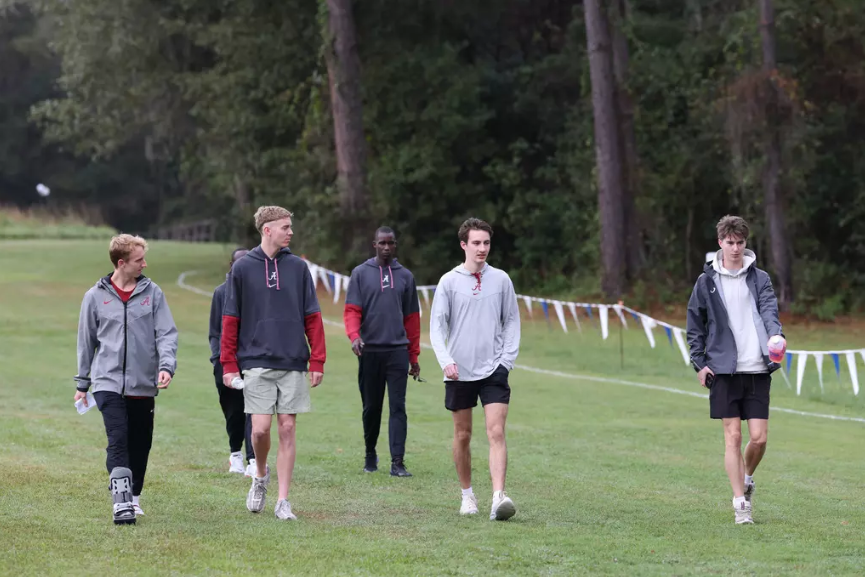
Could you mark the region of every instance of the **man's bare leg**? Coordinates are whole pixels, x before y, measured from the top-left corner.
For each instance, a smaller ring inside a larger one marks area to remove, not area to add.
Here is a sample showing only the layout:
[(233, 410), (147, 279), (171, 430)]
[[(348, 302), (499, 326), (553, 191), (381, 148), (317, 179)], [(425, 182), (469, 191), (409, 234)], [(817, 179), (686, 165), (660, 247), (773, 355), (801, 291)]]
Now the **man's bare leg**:
[(281, 500), (288, 498), (296, 455), (296, 447), (295, 443), (296, 435), (296, 415), (290, 414), (278, 414), (277, 416), (279, 439), (277, 462), (278, 490), (278, 499)]
[(507, 448), (505, 434), (505, 426), (509, 405), (502, 403), (491, 403), (484, 407), (487, 434), (490, 446), (489, 461), (493, 492), (504, 491), (507, 466)]
[(471, 457), (470, 444), (472, 432), (472, 408), (452, 411), (454, 426), (453, 457), (460, 484), (462, 489), (469, 489), (471, 486)]
[(252, 414), (252, 431), (251, 435), (253, 448), (256, 460), (256, 473), (257, 477), (262, 478), (267, 474), (266, 467), (267, 463), (267, 459), (271, 444), (271, 436), (270, 431), (272, 420), (272, 415), (268, 414)]
[(742, 439), (741, 430), (741, 419), (737, 417), (735, 418), (726, 418), (722, 419), (723, 423), (725, 440), (725, 468), (729, 478), (735, 498), (744, 497), (744, 463), (741, 451), (741, 443)]
[(745, 449), (744, 455), (745, 475), (752, 476), (764, 456), (766, 448), (768, 429), (768, 419), (750, 419), (747, 421), (749, 433), (749, 441)]

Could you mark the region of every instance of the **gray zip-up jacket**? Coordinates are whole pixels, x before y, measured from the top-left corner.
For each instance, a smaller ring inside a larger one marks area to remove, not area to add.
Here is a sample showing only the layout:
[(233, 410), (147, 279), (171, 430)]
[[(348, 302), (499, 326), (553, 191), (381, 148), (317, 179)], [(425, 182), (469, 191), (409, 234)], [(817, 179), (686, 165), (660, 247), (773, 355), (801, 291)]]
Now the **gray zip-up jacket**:
[(451, 364), (457, 363), (460, 381), (477, 381), (490, 376), (500, 365), (512, 371), (519, 351), (520, 337), (520, 315), (515, 291), (511, 280), (505, 272), (486, 264), (479, 273), (473, 274), (460, 265), (444, 275), (436, 286), (431, 310), (430, 339), (438, 361), (442, 369)]
[[(736, 374), (739, 356), (734, 335), (730, 325), (721, 285), (720, 274), (711, 261), (704, 266), (704, 271), (697, 280), (688, 304), (687, 319), (687, 336), (692, 364), (697, 372), (708, 365), (714, 374)], [(780, 368), (780, 364), (771, 362), (768, 355), (768, 340), (771, 336), (783, 335), (778, 312), (777, 300), (769, 275), (752, 263), (747, 272), (745, 281), (751, 294), (751, 313), (757, 333), (763, 358), (768, 371), (772, 372)], [(752, 251), (746, 250), (745, 257), (756, 258)]]
[(108, 391), (130, 396), (155, 396), (159, 393), (156, 387), (159, 371), (166, 371), (173, 375), (176, 369), (177, 330), (163, 293), (159, 286), (143, 275), (139, 279), (128, 302), (123, 303), (107, 276), (98, 281), (85, 295), (82, 302), (78, 330), (77, 355), (78, 362), (77, 389), (85, 392), (91, 385), (93, 392)]

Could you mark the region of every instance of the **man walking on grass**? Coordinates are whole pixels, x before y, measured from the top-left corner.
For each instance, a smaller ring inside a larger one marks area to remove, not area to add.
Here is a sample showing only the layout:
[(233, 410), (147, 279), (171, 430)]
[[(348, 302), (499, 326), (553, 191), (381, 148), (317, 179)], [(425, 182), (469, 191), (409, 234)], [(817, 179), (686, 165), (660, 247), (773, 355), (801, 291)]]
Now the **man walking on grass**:
[(505, 428), (510, 396), (508, 377), (518, 355), (520, 338), (520, 317), (514, 286), (506, 273), (487, 264), (493, 231), (488, 223), (471, 217), (461, 225), (458, 235), (465, 257), (465, 262), (444, 275), (436, 287), (431, 313), (430, 340), (445, 377), (445, 407), (452, 412), (454, 427), (453, 456), (462, 491), (461, 515), (477, 514), (478, 507), (471, 483), (471, 457), (472, 411), (480, 397), (484, 410), (490, 449), (489, 459), (493, 493), (490, 520), (506, 520), (517, 512), (513, 501), (504, 493), (507, 462)]
[[(755, 489), (753, 476), (765, 452), (767, 439), (771, 377), (770, 373), (780, 367), (769, 359), (769, 338), (778, 335), (783, 339), (776, 298), (768, 273), (756, 267), (756, 254), (745, 248), (750, 228), (741, 217), (727, 215), (716, 226), (720, 249), (713, 260), (707, 263), (694, 288), (688, 304), (687, 332), (691, 361), (697, 371), (700, 384), (710, 389), (710, 418), (722, 420), (725, 440), (725, 466), (733, 492), (733, 505), (736, 524), (752, 524), (752, 499)], [(748, 422), (749, 441), (742, 457), (741, 420)]]
[[(220, 404), (225, 420), (230, 449), (229, 462), (229, 473), (245, 474), (250, 477), (254, 475), (255, 459), (251, 439), (251, 419), (244, 411), (244, 395), (242, 390), (226, 387), (223, 382), (223, 369), (220, 363), (220, 343), (222, 328), (222, 318), (228, 274), (225, 282), (217, 286), (213, 293), (210, 315), (209, 330), (209, 341), (211, 352), (210, 360), (214, 368), (214, 376)], [(232, 252), (229, 265), (229, 272), (236, 261), (249, 253), (246, 249), (238, 248)], [(245, 439), (246, 455), (248, 465), (245, 469), (243, 463), (244, 454), (240, 451)]]
[[(262, 206), (254, 213), (255, 225), (262, 238), (262, 243), (233, 265), (228, 281), (224, 311), (220, 358), (224, 373), (223, 384), (228, 387), (243, 370), (245, 411), (252, 417), (252, 438), (257, 468), (247, 499), (247, 510), (256, 513), (263, 510), (270, 477), (267, 459), (271, 442), (270, 431), (273, 413), (277, 415), (279, 441), (277, 459), (278, 486), (279, 492), (274, 514), (281, 520), (296, 520), (288, 500), (296, 453), (295, 441), (296, 415), (311, 411), (310, 386), (317, 387), (322, 382), (326, 351), (323, 323), (312, 277), (305, 262), (291, 253), (288, 247), (292, 237), (292, 214), (281, 206)], [(308, 369), (309, 385), (303, 378)]]
[(92, 387), (96, 404), (102, 415), (108, 441), (106, 462), (113, 501), (113, 520), (115, 524), (134, 524), (137, 516), (144, 515), (139, 500), (143, 487), (153, 435), (155, 397), (160, 389), (167, 389), (176, 370), (177, 332), (170, 310), (160, 287), (143, 275), (147, 242), (138, 236), (123, 234), (110, 239), (109, 256), (115, 271), (101, 279), (84, 296), (80, 313), (77, 348), (78, 370), (75, 400), (87, 404), (86, 392)]
[(391, 458), (390, 476), (411, 477), (404, 464), (407, 423), (405, 404), (408, 375), (419, 377), (420, 329), (419, 304), (415, 280), (411, 272), (395, 260), (396, 242), (394, 230), (382, 226), (376, 231), (373, 244), (377, 256), (356, 267), (352, 272), (344, 312), (345, 329), (353, 351), (359, 358), (358, 378), (363, 408), (362, 415), (366, 453), (364, 471), (370, 473), (377, 471), (377, 459), (376, 447), (381, 425), (381, 417), (386, 385), (389, 399), (389, 435)]

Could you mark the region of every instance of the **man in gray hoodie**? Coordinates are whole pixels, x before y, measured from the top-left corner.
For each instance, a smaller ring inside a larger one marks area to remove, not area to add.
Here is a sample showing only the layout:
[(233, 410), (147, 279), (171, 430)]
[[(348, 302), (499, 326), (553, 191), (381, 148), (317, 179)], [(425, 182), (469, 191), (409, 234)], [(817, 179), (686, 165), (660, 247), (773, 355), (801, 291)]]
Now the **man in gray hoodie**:
[[(752, 523), (752, 499), (755, 488), (753, 476), (765, 452), (768, 427), (771, 374), (780, 364), (770, 361), (768, 346), (769, 337), (782, 336), (777, 303), (769, 275), (755, 265), (756, 255), (745, 247), (749, 233), (748, 224), (740, 217), (727, 215), (717, 223), (718, 242), (721, 248), (698, 279), (688, 304), (687, 331), (691, 359), (701, 385), (710, 389), (710, 417), (723, 421), (725, 441), (725, 466), (733, 492), (733, 503), (736, 524)], [(741, 420), (747, 421), (750, 440), (742, 456)]]
[(490, 449), (489, 461), (493, 492), (490, 520), (506, 520), (517, 512), (514, 503), (504, 492), (507, 463), (505, 428), (510, 396), (508, 377), (518, 356), (520, 336), (520, 315), (514, 288), (508, 274), (487, 264), (492, 234), (491, 226), (480, 219), (470, 218), (461, 225), (458, 235), (466, 260), (442, 277), (435, 290), (431, 313), (430, 339), (445, 380), (445, 407), (452, 412), (455, 435), (453, 445), (454, 460), (462, 490), (461, 515), (478, 514), (477, 500), (471, 485), (471, 455), (472, 411), (480, 397), (484, 410)]
[(96, 403), (102, 415), (108, 440), (106, 465), (113, 499), (113, 519), (115, 524), (134, 524), (137, 516), (144, 515), (138, 499), (142, 491), (153, 434), (155, 397), (159, 390), (169, 387), (176, 369), (177, 331), (162, 290), (141, 272), (147, 265), (145, 258), (148, 243), (140, 237), (124, 234), (110, 240), (109, 255), (115, 271), (101, 279), (84, 296), (80, 313), (77, 348), (78, 370), (75, 400), (87, 404), (86, 394), (91, 385)]

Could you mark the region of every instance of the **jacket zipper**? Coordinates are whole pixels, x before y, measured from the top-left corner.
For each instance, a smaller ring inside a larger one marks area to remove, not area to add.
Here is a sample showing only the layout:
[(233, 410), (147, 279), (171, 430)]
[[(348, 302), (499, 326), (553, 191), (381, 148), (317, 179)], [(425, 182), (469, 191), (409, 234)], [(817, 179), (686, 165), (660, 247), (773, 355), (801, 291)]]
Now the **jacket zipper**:
[(124, 347), (123, 370), (123, 383), (122, 387), (121, 396), (125, 396), (126, 377), (127, 363), (127, 319), (128, 301), (123, 303), (124, 309)]

